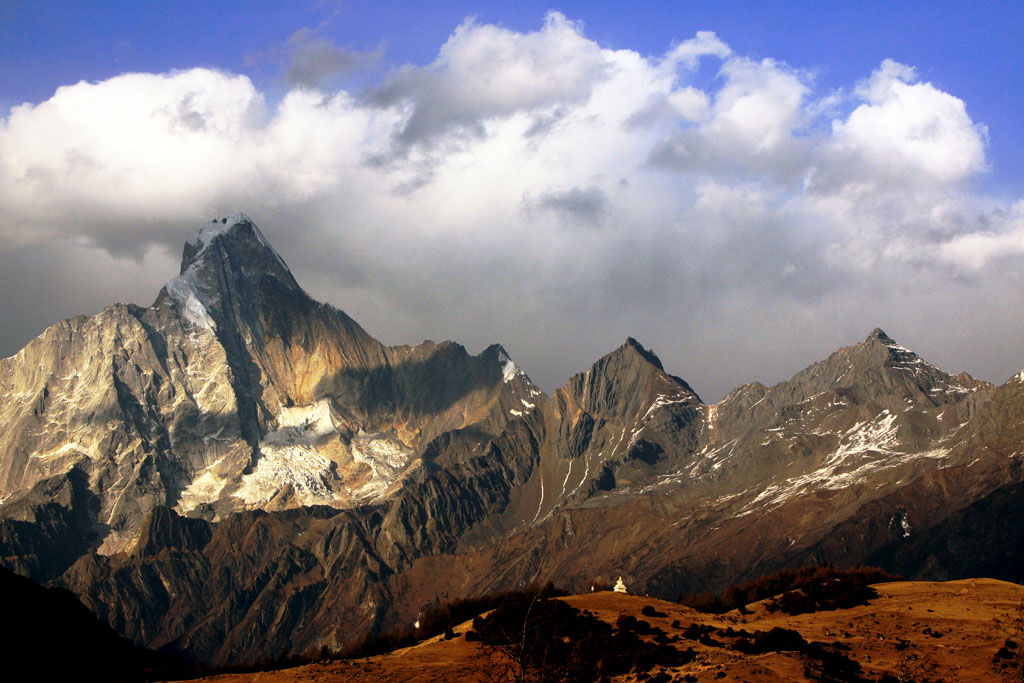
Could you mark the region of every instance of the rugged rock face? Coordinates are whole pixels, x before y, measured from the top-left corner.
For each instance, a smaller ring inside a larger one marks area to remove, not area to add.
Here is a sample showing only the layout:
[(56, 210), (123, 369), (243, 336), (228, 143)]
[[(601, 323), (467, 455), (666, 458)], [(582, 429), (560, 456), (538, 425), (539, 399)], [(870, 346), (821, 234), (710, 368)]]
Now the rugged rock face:
[(276, 510), (316, 504), (350, 507), (386, 497), (423, 466), (422, 454), (434, 437), (471, 426), (483, 436), (496, 436), (513, 416), (508, 409), (540, 393), (497, 345), (474, 358), (454, 343), (385, 348), (342, 312), (309, 299), (249, 218), (240, 215), (208, 224), (185, 247), (180, 275), (168, 282), (150, 309), (116, 305), (93, 317), (78, 317), (50, 328), (14, 357), (0, 361), (0, 418), (8, 427), (0, 432), (0, 492), (6, 507), (23, 506), (22, 496), (39, 483), (75, 470), (83, 472), (99, 503), (94, 529), (101, 554), (129, 550), (147, 513), (159, 505), (214, 521), (244, 509)]
[(878, 330), (776, 386), (742, 385), (717, 404), (706, 405), (683, 380), (666, 373), (658, 357), (631, 338), (548, 398), (496, 345), (473, 357), (454, 342), (386, 348), (341, 311), (309, 299), (249, 218), (240, 215), (209, 223), (185, 246), (181, 271), (147, 308), (119, 305), (53, 326), (0, 368), (0, 562), (20, 573), (68, 586), (100, 617), (136, 643), (219, 664), (351, 644), (369, 632), (408, 623), (431, 602), (548, 580), (579, 590), (622, 574), (636, 590), (671, 598), (684, 591), (713, 589), (784, 566), (824, 560), (846, 565), (872, 561), (917, 577), (942, 578), (984, 572), (1018, 581), (1023, 551), (1000, 541), (1000, 523), (1014, 522), (1024, 480), (1024, 373), (999, 388), (934, 367)]

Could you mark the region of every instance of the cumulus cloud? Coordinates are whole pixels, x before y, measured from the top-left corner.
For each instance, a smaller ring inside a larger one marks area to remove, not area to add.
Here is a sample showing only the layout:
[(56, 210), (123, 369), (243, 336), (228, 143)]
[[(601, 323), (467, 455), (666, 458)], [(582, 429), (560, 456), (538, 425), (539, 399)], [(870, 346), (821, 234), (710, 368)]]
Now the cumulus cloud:
[(691, 87), (675, 89), (669, 97), (683, 119), (698, 123), (667, 138), (651, 154), (652, 163), (690, 172), (710, 171), (716, 174), (754, 175), (779, 180), (792, 180), (806, 171), (806, 157), (809, 141), (802, 137), (809, 120), (804, 100), (810, 89), (805, 75), (771, 59), (757, 61), (735, 56), (723, 63), (719, 71), (723, 84), (713, 95), (709, 105), (709, 96)]
[[(310, 292), (343, 308), (387, 344), (452, 337), (476, 349), (498, 340), (549, 390), (632, 334), (656, 349), (669, 367), (712, 399), (745, 380), (774, 381), (880, 325), (909, 345), (948, 335), (946, 327), (970, 323), (1010, 335), (1009, 306), (1024, 303), (1024, 205), (984, 196), (972, 188), (986, 169), (987, 132), (958, 97), (920, 80), (912, 68), (889, 60), (840, 91), (820, 91), (808, 66), (737, 54), (714, 33), (701, 32), (654, 57), (598, 45), (572, 20), (551, 12), (537, 31), (521, 32), (468, 20), (456, 28), (430, 64), (402, 66), (359, 94), (325, 87), (331, 75), (351, 66), (350, 54), (309, 32), (293, 36), (285, 74), (297, 86), (272, 105), (247, 76), (206, 69), (123, 76), (62, 87), (47, 101), (13, 107), (0, 122), (0, 258), (3, 284), (28, 283), (26, 298), (62, 299), (89, 312), (116, 298), (148, 303), (171, 273), (179, 245), (205, 220), (243, 210), (255, 218)], [(36, 333), (40, 322), (10, 303), (0, 311), (6, 353)], [(1006, 344), (990, 344), (968, 369), (999, 374), (1012, 360)], [(696, 81), (697, 66), (718, 71), (710, 85)], [(45, 254), (62, 265), (57, 287)], [(61, 307), (32, 307), (65, 315)]]
[(698, 31), (694, 38), (683, 41), (670, 50), (666, 58), (667, 63), (673, 65), (681, 65), (691, 69), (697, 68), (701, 57), (711, 56), (723, 59), (731, 55), (732, 51), (725, 43), (721, 41), (713, 31)]
[(856, 93), (862, 102), (846, 119), (833, 121), (832, 151), (846, 163), (855, 162), (868, 174), (887, 183), (897, 175), (902, 182), (911, 182), (918, 178), (924, 184), (958, 182), (985, 169), (984, 151), (986, 132), (984, 126), (974, 123), (967, 114), (964, 102), (926, 82), (918, 82), (914, 68), (886, 59), (879, 69), (857, 87)]
[(372, 101), (382, 107), (402, 107), (407, 112), (393, 141), (405, 147), (417, 144), (426, 145), (441, 135), (455, 131), (480, 136), (488, 120), (526, 111), (542, 112), (561, 105), (579, 103), (587, 98), (608, 63), (599, 47), (582, 35), (579, 25), (552, 11), (539, 31), (522, 34), (491, 25), (479, 25), (470, 20), (460, 25), (442, 47), (436, 61), (425, 67), (407, 65), (391, 76), (376, 92)]
[[(168, 74), (127, 74), (99, 83), (80, 83), (59, 88), (52, 98), (38, 105), (25, 104), (13, 108), (0, 128), (0, 197), (7, 219), (0, 228), (4, 242), (22, 243), (50, 237), (86, 235), (115, 249), (120, 245), (146, 243), (168, 227), (156, 217), (171, 218), (178, 206), (210, 206), (237, 192), (238, 184), (248, 182), (252, 137), (262, 134), (266, 120), (265, 103), (248, 78), (201, 69)], [(135, 226), (125, 231), (126, 221), (132, 221)]]

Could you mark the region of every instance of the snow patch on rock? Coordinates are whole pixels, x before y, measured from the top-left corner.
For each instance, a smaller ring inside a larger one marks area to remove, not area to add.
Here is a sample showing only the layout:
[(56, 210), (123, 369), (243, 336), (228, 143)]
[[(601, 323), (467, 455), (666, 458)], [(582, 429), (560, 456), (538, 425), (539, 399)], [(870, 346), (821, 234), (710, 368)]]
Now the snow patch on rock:
[(197, 477), (192, 482), (180, 495), (178, 505), (178, 512), (187, 513), (202, 504), (212, 503), (219, 499), (227, 483), (225, 479), (214, 474), (213, 469), (220, 461), (204, 471)]
[(886, 409), (877, 416), (869, 420), (859, 423), (845, 432), (841, 439), (839, 448), (828, 459), (828, 464), (835, 464), (850, 456), (867, 452), (888, 453), (896, 442), (896, 430), (895, 421), (897, 416)]
[(523, 371), (518, 368), (504, 350), (499, 350), (498, 355), (498, 360), (502, 370), (503, 382), (508, 383), (512, 381), (517, 375), (524, 375)]
[(265, 504), (287, 485), (291, 485), (300, 500), (308, 504), (329, 502), (335, 498), (328, 481), (331, 477), (331, 461), (316, 450), (317, 441), (336, 433), (329, 399), (323, 399), (315, 403), (303, 406), (282, 407), (277, 419), (276, 428), (268, 432), (260, 442), (260, 457), (253, 472), (242, 477), (242, 485), (233, 495), (249, 505)]
[(262, 444), (260, 457), (255, 471), (242, 477), (242, 485), (233, 495), (249, 505), (260, 505), (268, 502), (287, 485), (291, 485), (300, 500), (309, 505), (318, 501), (324, 503), (334, 498), (326, 481), (330, 474), (330, 461), (309, 445), (267, 446)]
[(331, 412), (330, 399), (323, 399), (310, 405), (300, 406), (282, 407), (278, 416), (276, 429), (267, 433), (261, 443), (265, 445), (288, 445), (302, 443), (311, 443), (325, 436), (338, 432)]
[(201, 288), (194, 272), (190, 269), (183, 274), (168, 281), (165, 286), (167, 292), (181, 304), (181, 312), (184, 318), (200, 329), (204, 329), (213, 332), (216, 328), (216, 324), (209, 314), (202, 300)]
[(385, 493), (400, 477), (403, 471), (410, 465), (412, 458), (412, 450), (395, 437), (380, 434), (368, 435), (362, 433), (352, 439), (350, 446), (351, 455), (355, 461), (366, 464), (371, 469), (371, 479), (352, 493), (359, 498), (374, 497)]

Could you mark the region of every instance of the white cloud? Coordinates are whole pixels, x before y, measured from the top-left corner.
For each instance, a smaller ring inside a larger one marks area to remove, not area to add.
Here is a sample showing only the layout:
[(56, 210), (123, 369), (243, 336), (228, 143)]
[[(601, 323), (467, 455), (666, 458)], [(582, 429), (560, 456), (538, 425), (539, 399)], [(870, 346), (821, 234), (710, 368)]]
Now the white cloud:
[(669, 103), (675, 108), (677, 115), (688, 121), (699, 122), (707, 118), (709, 107), (709, 100), (707, 94), (697, 88), (685, 87), (672, 92), (667, 98)]
[(247, 78), (201, 69), (167, 74), (128, 74), (98, 83), (83, 82), (58, 89), (52, 98), (35, 106), (27, 104), (13, 108), (0, 130), (0, 200), (9, 219), (2, 228), (4, 240), (31, 240), (31, 232), (64, 233), (77, 230), (66, 221), (78, 211), (107, 220), (135, 218), (142, 224), (156, 213), (168, 217), (182, 206), (210, 206), (252, 179), (251, 139), (262, 134), (265, 116), (263, 99)]
[(886, 179), (898, 176), (908, 183), (919, 177), (920, 182), (955, 183), (985, 169), (985, 128), (970, 120), (963, 101), (926, 83), (916, 82), (915, 69), (886, 59), (871, 77), (857, 87), (856, 92), (862, 102), (846, 119), (833, 122), (834, 146), (841, 156), (863, 160), (872, 173)]
[(583, 37), (578, 25), (555, 11), (547, 15), (543, 28), (537, 32), (522, 34), (491, 25), (481, 25), (468, 21), (459, 26), (441, 49), (437, 59), (426, 67), (407, 65), (392, 76), (376, 94), (375, 101), (384, 106), (401, 106), (407, 114), (396, 141), (404, 145), (425, 144), (446, 133), (454, 132), (480, 134), (482, 124), (491, 118), (511, 115), (521, 111), (542, 109), (584, 101), (601, 78), (606, 61), (597, 45)]
[(698, 66), (700, 58), (706, 56), (711, 56), (724, 59), (732, 55), (732, 50), (723, 42), (717, 36), (714, 31), (698, 31), (694, 38), (689, 39), (680, 43), (670, 50), (666, 57), (666, 63), (673, 66), (678, 64), (690, 69), (694, 69)]
[[(783, 348), (793, 320), (818, 329), (807, 340), (867, 331), (908, 307), (943, 299), (969, 301), (965, 287), (999, 283), (1006, 296), (1019, 297), (1024, 248), (1020, 206), (977, 194), (970, 183), (985, 170), (985, 127), (969, 118), (963, 101), (917, 79), (913, 69), (890, 61), (847, 90), (818, 93), (808, 71), (773, 60), (738, 56), (713, 33), (701, 32), (658, 59), (601, 46), (586, 37), (581, 26), (552, 12), (538, 31), (523, 33), (471, 21), (458, 26), (430, 65), (402, 67), (365, 95), (298, 88), (271, 106), (249, 78), (208, 69), (125, 76), (61, 88), (46, 102), (13, 108), (0, 126), (0, 255), (57, 249), (65, 264), (107, 253), (115, 270), (128, 254), (151, 263), (211, 217), (244, 210), (254, 217), (312, 292), (340, 306), (389, 344), (450, 336), (473, 346), (500, 340), (548, 388), (633, 333), (712, 396), (742, 380), (764, 377), (753, 363), (771, 363), (772, 351), (745, 350), (750, 359), (701, 365), (694, 343), (753, 334)], [(131, 271), (129, 296), (146, 302), (172, 273), (142, 267)], [(686, 79), (703, 56), (720, 60), (718, 80), (700, 87)], [(72, 281), (80, 301), (94, 271), (83, 266)], [(979, 324), (1004, 309), (980, 306), (963, 317)], [(99, 285), (93, 289), (98, 309), (111, 292)], [(0, 309), (0, 326), (18, 327), (13, 316)], [(879, 280), (901, 295), (884, 300)]]
[(998, 216), (999, 230), (983, 229), (956, 235), (936, 246), (937, 260), (950, 264), (963, 272), (976, 272), (995, 262), (1020, 259), (1024, 254), (1024, 201), (1015, 204), (1009, 212)]
[(799, 75), (770, 59), (757, 62), (737, 57), (725, 63), (720, 71), (726, 84), (717, 92), (713, 108), (713, 117), (708, 126), (707, 134), (712, 137), (726, 136), (749, 153), (757, 154), (774, 149), (788, 140), (802, 127), (804, 117), (803, 100), (808, 90)]

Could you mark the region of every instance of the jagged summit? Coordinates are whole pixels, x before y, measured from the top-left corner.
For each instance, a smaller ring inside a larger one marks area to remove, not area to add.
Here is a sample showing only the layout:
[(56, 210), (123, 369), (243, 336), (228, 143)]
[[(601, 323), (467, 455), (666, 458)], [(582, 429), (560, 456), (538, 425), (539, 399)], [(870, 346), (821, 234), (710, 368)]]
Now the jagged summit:
[(502, 378), (504, 383), (508, 383), (512, 381), (517, 377), (521, 377), (532, 384), (524, 371), (513, 361), (508, 353), (501, 344), (495, 344), (491, 345), (484, 350), (482, 356), (486, 358), (493, 356), (495, 357), (502, 373)]
[(912, 350), (899, 344), (881, 329), (876, 327), (857, 348), (876, 363), (882, 363), (890, 366), (894, 364), (923, 365), (929, 368), (933, 367), (922, 359)]
[(634, 337), (628, 337), (624, 343), (595, 362), (591, 368), (585, 374), (589, 375), (598, 374), (620, 374), (624, 372), (647, 374), (654, 371), (663, 371), (662, 363), (654, 352), (646, 349)]
[(238, 213), (232, 216), (213, 220), (202, 227), (184, 246), (180, 274), (165, 285), (157, 300), (157, 305), (167, 296), (178, 302), (183, 317), (202, 328), (215, 329), (220, 318), (240, 309), (244, 310), (264, 300), (278, 298), (281, 294), (309, 299), (295, 279), (288, 266), (246, 214)]
[(642, 402), (645, 406), (657, 396), (685, 396), (687, 400), (702, 402), (695, 391), (682, 379), (665, 372), (660, 360), (654, 352), (643, 347), (636, 339), (629, 337), (624, 344), (596, 361), (590, 369), (571, 378), (560, 391), (572, 396), (585, 409), (601, 415), (618, 414), (636, 410)]
[(841, 391), (846, 399), (861, 402), (872, 400), (892, 400), (909, 405), (921, 402), (932, 404), (949, 402), (988, 385), (965, 374), (952, 376), (920, 357), (917, 353), (898, 343), (880, 328), (875, 328), (863, 342), (839, 349), (823, 360), (799, 372), (790, 379), (770, 388), (778, 401), (781, 396), (805, 399), (827, 392)]
[(185, 274), (192, 265), (207, 253), (216, 242), (230, 242), (239, 247), (256, 251), (267, 251), (282, 269), (290, 273), (288, 266), (247, 214), (238, 213), (232, 216), (212, 220), (201, 228), (193, 237), (186, 241), (183, 251), (181, 274)]
[(875, 327), (872, 331), (867, 337), (865, 341), (869, 341), (873, 339), (877, 339), (889, 343), (893, 343), (892, 338), (883, 330), (879, 327)]
[(884, 347), (889, 355), (900, 354), (906, 355), (907, 354), (917, 357), (917, 354), (911, 350), (899, 344), (881, 329), (876, 327), (866, 338), (862, 345), (869, 347)]
[(621, 351), (630, 350), (635, 351), (649, 363), (654, 366), (663, 371), (664, 367), (658, 356), (651, 350), (645, 348), (634, 338), (630, 336), (620, 348)]
[(898, 343), (879, 328), (875, 328), (862, 344), (856, 346), (855, 363), (865, 368), (876, 367), (898, 372), (925, 391), (935, 391), (951, 389), (966, 391), (981, 385), (978, 381), (967, 375), (953, 377), (922, 358), (914, 351)]

